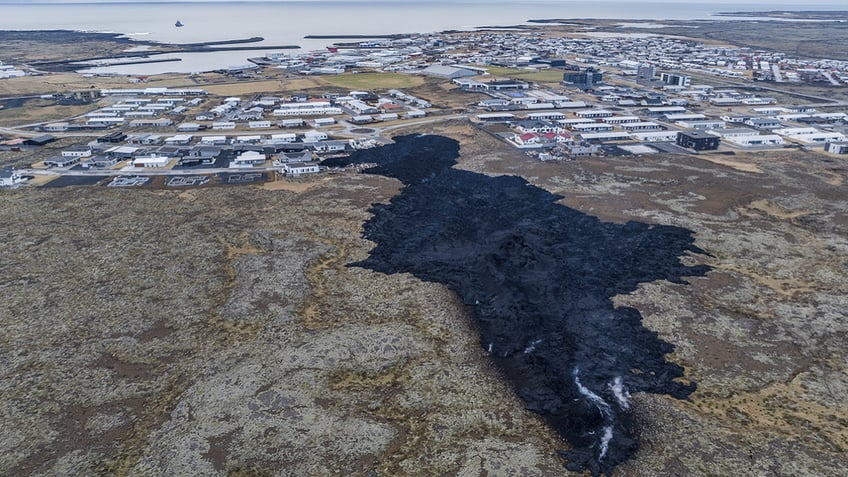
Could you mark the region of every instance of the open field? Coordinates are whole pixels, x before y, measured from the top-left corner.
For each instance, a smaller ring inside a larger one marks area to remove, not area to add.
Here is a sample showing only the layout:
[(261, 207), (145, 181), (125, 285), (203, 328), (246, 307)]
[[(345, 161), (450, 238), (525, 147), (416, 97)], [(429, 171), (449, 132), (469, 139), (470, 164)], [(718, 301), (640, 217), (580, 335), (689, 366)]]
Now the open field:
[(516, 68), (494, 67), (491, 66), (486, 68), (490, 74), (497, 77), (512, 78), (528, 81), (547, 83), (558, 83), (562, 81), (563, 74), (561, 70), (551, 70), (533, 71)]
[(281, 92), (283, 84), (279, 81), (257, 81), (253, 82), (238, 82), (219, 85), (203, 85), (203, 88), (210, 94), (222, 96), (234, 96), (260, 94), (260, 93), (277, 94)]
[(563, 78), (563, 74), (562, 70), (554, 69), (549, 70), (535, 71), (513, 68), (488, 66), (486, 69), (492, 76), (507, 78), (513, 78), (531, 82), (548, 83), (560, 83)]
[(16, 126), (44, 122), (50, 122), (72, 117), (83, 114), (92, 110), (94, 106), (88, 105), (58, 105), (52, 100), (30, 100), (24, 105), (20, 107), (0, 109), (0, 126), (5, 127)]
[(426, 79), (419, 76), (395, 73), (382, 73), (378, 72), (319, 76), (299, 76), (272, 72), (268, 75), (274, 78), (256, 81), (246, 81), (219, 83), (222, 78), (218, 75), (207, 75), (203, 78), (198, 78), (194, 87), (202, 87), (212, 94), (223, 96), (251, 95), (260, 93), (279, 94), (290, 92), (324, 92), (330, 90), (344, 91), (357, 90), (383, 90), (395, 88), (415, 88), (425, 84)]
[(195, 83), (183, 75), (159, 75), (151, 77), (147, 83), (140, 84), (132, 84), (128, 82), (126, 77), (88, 77), (73, 73), (54, 73), (37, 76), (30, 76), (0, 80), (0, 97), (38, 95), (107, 88), (168, 87), (196, 87)]
[(375, 90), (412, 88), (423, 84), (424, 80), (422, 77), (408, 74), (396, 73), (367, 72), (365, 73), (348, 73), (340, 75), (326, 75), (320, 77), (320, 81), (325, 84), (342, 88), (358, 90)]

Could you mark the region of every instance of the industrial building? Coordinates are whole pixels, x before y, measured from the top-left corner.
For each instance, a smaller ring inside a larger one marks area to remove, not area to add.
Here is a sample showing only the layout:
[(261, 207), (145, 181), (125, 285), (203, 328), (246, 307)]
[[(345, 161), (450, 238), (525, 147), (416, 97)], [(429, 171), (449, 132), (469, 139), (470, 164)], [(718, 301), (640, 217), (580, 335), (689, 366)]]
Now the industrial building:
[(568, 71), (563, 74), (563, 82), (565, 85), (572, 86), (585, 90), (593, 89), (595, 86), (603, 81), (603, 73), (592, 68), (587, 68), (587, 69), (575, 72), (571, 71)]
[(646, 64), (640, 64), (637, 69), (637, 77), (641, 79), (645, 79), (649, 80), (654, 78), (656, 75), (656, 68), (654, 65)]
[(661, 73), (660, 78), (661, 82), (667, 85), (674, 86), (685, 87), (689, 87), (691, 83), (691, 77), (684, 75), (668, 73)]
[(469, 69), (457, 67), (440, 65), (432, 65), (417, 72), (428, 76), (433, 76), (443, 78), (454, 79), (473, 76), (480, 74)]

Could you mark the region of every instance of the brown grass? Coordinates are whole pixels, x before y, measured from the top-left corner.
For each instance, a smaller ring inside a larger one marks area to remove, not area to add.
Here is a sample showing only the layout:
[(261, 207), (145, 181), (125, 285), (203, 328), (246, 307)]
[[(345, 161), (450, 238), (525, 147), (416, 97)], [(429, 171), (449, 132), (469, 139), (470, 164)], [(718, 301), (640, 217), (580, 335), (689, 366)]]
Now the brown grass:
[(29, 102), (24, 107), (10, 108), (0, 110), (0, 126), (17, 126), (35, 123), (56, 121), (80, 115), (90, 111), (94, 108), (88, 105), (76, 106), (59, 105), (51, 104), (53, 100), (34, 100)]
[(222, 96), (241, 96), (261, 93), (278, 94), (284, 89), (280, 81), (269, 80), (268, 81), (246, 82), (232, 83), (217, 85), (204, 85), (203, 88), (210, 94)]
[(777, 218), (784, 220), (790, 220), (810, 214), (811, 212), (807, 210), (795, 211), (787, 211), (780, 207), (764, 199), (752, 201), (748, 208), (759, 210)]
[(20, 78), (12, 78), (0, 81), (0, 96), (16, 96), (50, 94), (85, 90), (110, 88), (119, 89), (123, 88), (195, 86), (194, 82), (184, 75), (162, 75), (150, 77), (148, 82), (140, 84), (130, 84), (126, 77), (88, 77), (74, 73), (58, 73), (40, 76), (28, 76)]
[(754, 164), (730, 160), (719, 156), (707, 154), (699, 154), (697, 157), (706, 161), (730, 167), (743, 172), (760, 173), (764, 172), (761, 168)]
[(307, 191), (315, 187), (323, 184), (329, 181), (332, 177), (326, 176), (316, 180), (304, 181), (294, 181), (286, 179), (269, 182), (264, 183), (261, 187), (266, 190), (277, 191), (281, 190), (299, 193)]
[(394, 88), (413, 88), (422, 85), (424, 81), (423, 77), (407, 74), (395, 73), (365, 72), (367, 73), (347, 74), (321, 77), (322, 82), (328, 85), (347, 89), (368, 90), (378, 90)]

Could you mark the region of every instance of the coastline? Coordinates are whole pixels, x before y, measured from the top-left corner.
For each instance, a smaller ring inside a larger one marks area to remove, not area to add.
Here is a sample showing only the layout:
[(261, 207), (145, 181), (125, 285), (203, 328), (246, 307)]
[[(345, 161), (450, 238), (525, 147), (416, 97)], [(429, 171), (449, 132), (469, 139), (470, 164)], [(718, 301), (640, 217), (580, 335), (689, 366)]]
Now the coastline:
[[(83, 40), (88, 41), (111, 43), (117, 46), (150, 47), (140, 51), (113, 51), (109, 54), (90, 57), (66, 57), (62, 59), (36, 60), (26, 62), (29, 66), (40, 71), (53, 72), (74, 72), (95, 67), (149, 64), (183, 61), (179, 58), (156, 58), (156, 56), (167, 54), (229, 52), (242, 51), (292, 50), (301, 48), (297, 45), (227, 46), (231, 45), (246, 45), (264, 42), (264, 38), (260, 36), (248, 38), (177, 44), (132, 39), (120, 33), (110, 33), (67, 30), (1, 30), (0, 35), (0, 43), (11, 42), (41, 42), (55, 45), (73, 43)], [(123, 60), (104, 65), (96, 63), (105, 60)], [(141, 61), (131, 61), (137, 58)]]

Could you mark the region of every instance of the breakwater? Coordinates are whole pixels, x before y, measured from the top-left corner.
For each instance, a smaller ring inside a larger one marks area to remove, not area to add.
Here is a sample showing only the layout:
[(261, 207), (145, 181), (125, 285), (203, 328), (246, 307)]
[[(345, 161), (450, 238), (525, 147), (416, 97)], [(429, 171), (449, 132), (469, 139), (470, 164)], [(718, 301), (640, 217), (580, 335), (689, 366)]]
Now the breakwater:
[(480, 331), (480, 342), (530, 410), (540, 413), (571, 446), (561, 453), (569, 470), (589, 470), (593, 475), (608, 474), (619, 464), (634, 455), (638, 445), (628, 414), (630, 392), (651, 392), (686, 399), (696, 388), (683, 380), (683, 368), (664, 359), (674, 348), (642, 325), (638, 310), (614, 307), (611, 298), (632, 291), (641, 283), (664, 279), (680, 283), (684, 276), (704, 275), (708, 267), (682, 265), (680, 255), (704, 252), (695, 246), (692, 232), (682, 228), (633, 222), (613, 224), (556, 203), (560, 197), (533, 186), (519, 176), (492, 177), (452, 168), (459, 154), (459, 144), (450, 138), (431, 136), (400, 136), (395, 144), (355, 153), (349, 157), (325, 161), (325, 165), (377, 164), (364, 172), (402, 180), (404, 187), (389, 203), (372, 206), (373, 217), (364, 225), (364, 236), (376, 244), (367, 259), (353, 265), (384, 273), (410, 273), (423, 280), (445, 284), (464, 300)]

